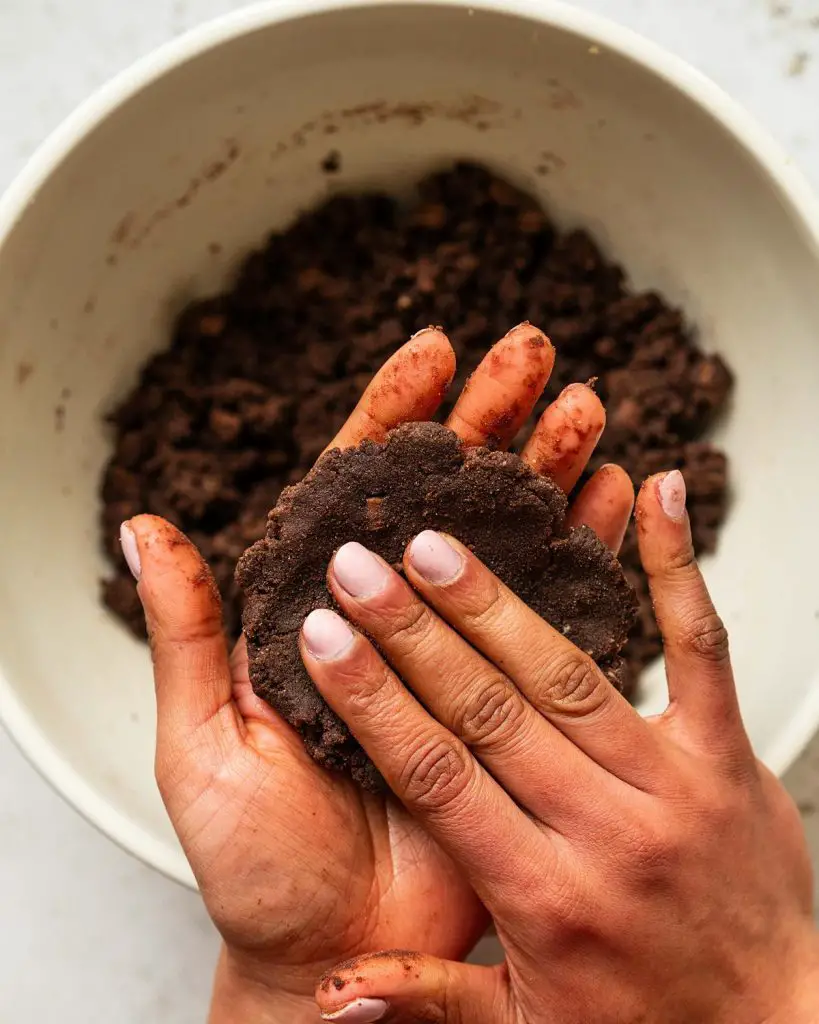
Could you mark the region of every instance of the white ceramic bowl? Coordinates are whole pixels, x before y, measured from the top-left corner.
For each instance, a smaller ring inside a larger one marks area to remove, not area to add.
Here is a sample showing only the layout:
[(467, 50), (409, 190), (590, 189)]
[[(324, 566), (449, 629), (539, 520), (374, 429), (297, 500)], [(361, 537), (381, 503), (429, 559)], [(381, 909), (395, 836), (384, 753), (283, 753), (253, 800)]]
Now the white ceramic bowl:
[[(0, 214), (0, 472), (3, 494), (0, 557), (0, 712), (22, 749), (68, 800), (123, 847), (175, 878), (194, 884), (157, 795), (152, 773), (153, 701), (148, 655), (98, 604), (98, 579), (105, 570), (99, 542), (97, 485), (109, 447), (101, 416), (132, 383), (148, 352), (164, 344), (172, 316), (188, 300), (223, 284), (236, 258), (333, 188), (372, 185), (399, 190), (433, 166), (464, 155), (489, 163), (540, 194), (562, 223), (588, 225), (632, 275), (635, 286), (659, 288), (700, 324), (703, 344), (724, 354), (739, 375), (733, 411), (719, 438), (731, 455), (735, 500), (717, 556), (706, 566), (714, 594), (730, 628), (744, 712), (758, 752), (776, 771), (785, 769), (819, 721), (819, 536), (815, 524), (819, 484), (809, 462), (819, 443), (819, 423), (813, 410), (819, 374), (819, 211), (785, 157), (726, 96), (690, 68), (633, 35), (583, 12), (544, 0), (358, 4), (328, 0), (287, 0), (241, 10), (159, 49), (90, 99), (46, 142), (3, 199)], [(343, 171), (330, 182), (318, 166), (331, 147), (343, 153)], [(663, 706), (662, 672), (650, 675), (645, 709)]]

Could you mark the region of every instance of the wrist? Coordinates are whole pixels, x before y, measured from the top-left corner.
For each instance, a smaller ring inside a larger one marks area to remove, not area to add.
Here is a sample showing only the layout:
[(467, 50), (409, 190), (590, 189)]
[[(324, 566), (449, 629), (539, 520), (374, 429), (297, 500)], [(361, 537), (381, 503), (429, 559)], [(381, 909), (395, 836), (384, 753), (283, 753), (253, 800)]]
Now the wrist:
[(253, 973), (243, 970), (227, 948), (223, 946), (216, 968), (208, 1024), (288, 1024), (316, 1024), (320, 1017), (313, 996), (297, 994), (267, 983)]

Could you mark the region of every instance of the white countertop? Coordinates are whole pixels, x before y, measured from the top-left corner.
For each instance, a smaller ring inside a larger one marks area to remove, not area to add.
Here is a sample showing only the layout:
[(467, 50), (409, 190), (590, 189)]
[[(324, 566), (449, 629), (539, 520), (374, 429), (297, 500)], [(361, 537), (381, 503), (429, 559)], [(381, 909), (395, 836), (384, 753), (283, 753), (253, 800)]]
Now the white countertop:
[[(0, 731), (0, 1021), (36, 1024), (197, 1024), (204, 1020), (217, 941), (198, 898), (142, 866), (95, 832), (49, 789)], [(1, 0), (0, 21), (0, 189), (7, 184), (43, 137), (84, 97), (122, 67), (173, 35), (243, 3), (227, 0)], [(578, 4), (621, 21), (680, 54), (720, 83), (772, 130), (819, 190), (819, 0), (592, 0)], [(819, 737), (787, 779), (803, 810), (818, 867), (819, 857)]]

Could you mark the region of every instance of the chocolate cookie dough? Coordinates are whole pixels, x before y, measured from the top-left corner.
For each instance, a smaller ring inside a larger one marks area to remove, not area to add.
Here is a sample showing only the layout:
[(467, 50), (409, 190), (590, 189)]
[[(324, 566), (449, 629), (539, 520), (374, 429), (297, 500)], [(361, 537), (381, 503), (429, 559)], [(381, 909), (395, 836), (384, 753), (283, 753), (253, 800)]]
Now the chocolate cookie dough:
[(318, 693), (304, 668), (299, 651), (299, 630), (310, 610), (334, 606), (325, 579), (334, 552), (347, 541), (358, 540), (400, 570), (403, 552), (412, 538), (425, 529), (443, 530), (459, 538), (529, 605), (591, 657), (617, 686), (621, 667), (620, 651), (636, 618), (637, 600), (616, 559), (589, 528), (566, 528), (567, 498), (553, 482), (532, 472), (515, 454), (464, 448), (455, 434), (437, 423), (408, 424), (393, 431), (382, 445), (367, 440), (355, 449), (328, 451), (300, 484), (285, 489), (269, 518), (266, 535), (239, 560), (236, 577), (246, 597), (243, 619), (254, 691), (279, 711), (299, 731), (310, 754), (323, 766), (347, 772), (365, 788), (378, 788), (379, 777), (371, 762)]
[[(234, 640), (239, 634), (241, 603), (233, 573), (240, 554), (264, 533), (266, 516), (284, 486), (302, 478), (345, 419), (373, 373), (413, 332), (430, 324), (443, 324), (459, 359), (452, 398), (492, 343), (525, 318), (545, 329), (557, 347), (555, 374), (539, 410), (566, 384), (596, 376), (609, 421), (591, 465), (619, 461), (638, 486), (648, 473), (679, 467), (685, 475), (694, 541), (699, 553), (713, 549), (727, 504), (726, 457), (701, 437), (727, 403), (732, 378), (719, 358), (702, 354), (681, 313), (656, 293), (630, 291), (622, 268), (606, 259), (586, 231), (560, 231), (535, 200), (482, 168), (463, 163), (420, 181), (415, 200), (405, 204), (379, 194), (336, 196), (303, 215), (246, 258), (228, 291), (189, 306), (178, 319), (170, 345), (149, 360), (133, 389), (112, 414), (113, 451), (102, 485), (101, 532), (114, 572), (104, 586), (105, 602), (139, 634), (144, 635), (143, 613), (118, 545), (119, 522), (142, 511), (164, 515), (191, 537), (211, 566), (223, 597), (227, 630)], [(640, 617), (625, 654), (634, 675), (662, 649), (632, 531), (620, 556), (641, 603)]]

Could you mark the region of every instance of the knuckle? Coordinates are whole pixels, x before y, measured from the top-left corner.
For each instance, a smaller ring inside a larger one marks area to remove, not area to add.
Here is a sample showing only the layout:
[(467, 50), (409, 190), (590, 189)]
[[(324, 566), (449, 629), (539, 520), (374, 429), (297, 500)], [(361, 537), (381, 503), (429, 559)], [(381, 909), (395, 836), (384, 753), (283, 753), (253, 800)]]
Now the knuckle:
[(683, 838), (672, 825), (658, 825), (642, 830), (633, 837), (627, 855), (632, 866), (643, 884), (655, 886), (665, 883), (678, 876), (681, 862), (683, 858)]
[(592, 661), (579, 652), (572, 651), (551, 659), (538, 675), (541, 680), (537, 695), (538, 703), (547, 709), (556, 709), (568, 714), (585, 715), (599, 708), (608, 696), (608, 685)]
[(496, 579), (490, 578), (473, 594), (463, 599), (461, 614), (475, 631), (480, 632), (490, 625), (498, 616), (502, 609), (503, 590)]
[(710, 837), (732, 831), (739, 820), (747, 817), (751, 811), (755, 796), (753, 788), (736, 782), (724, 773), (704, 772), (703, 765), (699, 763), (697, 776), (687, 782), (681, 781), (676, 798), (678, 811), (689, 830), (703, 825)]
[(391, 611), (389, 617), (385, 619), (382, 640), (394, 646), (399, 646), (406, 648), (414, 647), (429, 631), (432, 621), (430, 613), (426, 605), (417, 600), (413, 600)]
[[(564, 942), (573, 936), (582, 935), (586, 937), (595, 932), (599, 921), (598, 908), (591, 906), (588, 897), (588, 879), (582, 878), (577, 870), (566, 869), (556, 875), (549, 887), (547, 905), (540, 910), (543, 917), (542, 925), (560, 942)], [(522, 909), (524, 914), (531, 915), (532, 907), (531, 892), (523, 894), (524, 905)]]
[(223, 635), (223, 624), (220, 603), (209, 603), (202, 607), (191, 607), (189, 602), (180, 602), (179, 606), (163, 607), (160, 614), (151, 617), (149, 629), (151, 636), (152, 646), (180, 651), (216, 640), (220, 641)]
[(368, 664), (363, 664), (357, 659), (345, 664), (338, 664), (336, 682), (346, 695), (345, 702), (353, 710), (372, 712), (375, 705), (388, 703), (389, 685), (392, 681), (392, 676), (386, 665), (378, 660)]
[(705, 611), (692, 613), (682, 620), (676, 645), (683, 651), (713, 664), (724, 664), (729, 659), (729, 640), (727, 630), (718, 614), (712, 608)]
[(401, 791), (406, 801), (413, 806), (429, 811), (438, 812), (446, 810), (455, 803), (470, 783), (473, 775), (471, 759), (462, 744), (443, 738), (437, 737), (433, 739), (425, 738), (419, 741), (406, 760), (399, 782)]
[(336, 660), (324, 662), (322, 670), (322, 678), (336, 690), (346, 707), (355, 710), (370, 710), (376, 705), (387, 701), (394, 678), (390, 670), (371, 644), (359, 634), (351, 647)]
[(664, 557), (661, 574), (671, 579), (685, 578), (698, 573), (695, 554), (692, 545), (688, 544), (680, 547), (672, 552), (668, 552)]
[(718, 835), (732, 831), (738, 816), (740, 800), (732, 797), (720, 791), (715, 791), (706, 799), (700, 813), (707, 823), (709, 831), (712, 835)]
[(496, 748), (503, 736), (515, 731), (515, 727), (520, 721), (525, 709), (521, 697), (504, 677), (499, 675), (483, 680), (470, 688), (454, 717), (455, 731), (469, 747)]

